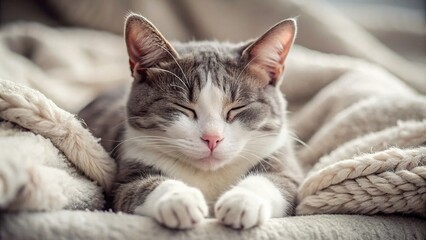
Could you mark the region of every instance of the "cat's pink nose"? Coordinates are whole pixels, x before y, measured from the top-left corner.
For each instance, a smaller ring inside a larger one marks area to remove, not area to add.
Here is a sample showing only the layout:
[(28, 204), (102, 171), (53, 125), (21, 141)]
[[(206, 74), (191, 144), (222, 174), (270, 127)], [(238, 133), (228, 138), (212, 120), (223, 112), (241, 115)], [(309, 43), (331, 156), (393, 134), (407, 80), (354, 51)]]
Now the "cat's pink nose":
[(215, 135), (203, 134), (201, 138), (208, 146), (211, 152), (212, 151), (213, 151), (219, 143), (219, 142), (223, 140), (223, 137), (219, 135)]

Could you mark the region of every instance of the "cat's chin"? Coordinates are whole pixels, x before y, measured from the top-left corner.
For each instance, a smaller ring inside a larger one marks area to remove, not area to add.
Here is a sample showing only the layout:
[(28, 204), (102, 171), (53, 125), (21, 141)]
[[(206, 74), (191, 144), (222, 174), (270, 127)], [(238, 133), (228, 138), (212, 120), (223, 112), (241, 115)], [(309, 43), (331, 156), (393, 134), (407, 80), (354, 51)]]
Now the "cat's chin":
[(210, 155), (210, 156), (196, 160), (194, 161), (194, 165), (198, 168), (205, 171), (214, 171), (224, 166), (224, 162), (226, 162), (222, 159), (215, 158), (214, 156)]

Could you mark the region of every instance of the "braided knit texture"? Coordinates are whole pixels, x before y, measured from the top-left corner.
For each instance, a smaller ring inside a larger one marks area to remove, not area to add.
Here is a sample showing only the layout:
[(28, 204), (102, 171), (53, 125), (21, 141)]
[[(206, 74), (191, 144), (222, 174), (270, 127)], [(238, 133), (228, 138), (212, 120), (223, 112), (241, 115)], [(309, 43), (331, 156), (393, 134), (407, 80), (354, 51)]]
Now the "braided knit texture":
[(307, 174), (298, 191), (296, 215), (321, 214), (409, 214), (426, 217), (426, 98), (408, 89), (398, 80), (379, 70), (368, 72), (355, 71), (347, 73), (321, 89), (291, 120), (293, 129), (305, 144), (296, 149), (296, 154)]
[(116, 167), (114, 162), (104, 150), (98, 142), (87, 129), (83, 128), (80, 121), (73, 115), (55, 105), (51, 100), (47, 99), (44, 95), (37, 91), (7, 80), (0, 80), (0, 118), (12, 122), (21, 126), (50, 140), (57, 148), (63, 152), (70, 162), (71, 162), (89, 178), (95, 181), (108, 191), (112, 185)]
[(426, 148), (424, 144), (426, 140), (426, 120), (400, 122), (394, 126), (356, 138), (342, 145), (327, 155), (323, 156), (311, 170), (299, 189), (298, 198), (297, 214), (301, 215), (326, 213), (373, 214), (382, 213), (389, 214), (396, 213), (413, 214), (426, 217)]
[(323, 169), (316, 174), (310, 176), (303, 184), (299, 193), (299, 199), (300, 203), (297, 208), (298, 214), (333, 213), (376, 214), (377, 213), (414, 213), (426, 217), (426, 146), (413, 149), (407, 149), (403, 150), (395, 148), (371, 154), (366, 154), (352, 159), (344, 160)]

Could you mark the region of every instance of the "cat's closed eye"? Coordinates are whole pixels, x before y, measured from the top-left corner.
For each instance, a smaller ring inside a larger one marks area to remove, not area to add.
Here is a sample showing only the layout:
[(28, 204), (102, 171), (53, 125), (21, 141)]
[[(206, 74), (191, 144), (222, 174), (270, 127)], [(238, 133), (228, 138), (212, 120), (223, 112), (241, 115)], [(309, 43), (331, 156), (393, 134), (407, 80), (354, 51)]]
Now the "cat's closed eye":
[(195, 119), (197, 119), (197, 115), (195, 111), (195, 110), (190, 107), (180, 104), (176, 103), (175, 103), (172, 104), (176, 107), (176, 109), (184, 114), (190, 118)]
[(244, 110), (247, 106), (247, 104), (245, 105), (241, 105), (233, 108), (229, 110), (227, 114), (226, 119), (228, 122), (232, 122), (237, 114)]

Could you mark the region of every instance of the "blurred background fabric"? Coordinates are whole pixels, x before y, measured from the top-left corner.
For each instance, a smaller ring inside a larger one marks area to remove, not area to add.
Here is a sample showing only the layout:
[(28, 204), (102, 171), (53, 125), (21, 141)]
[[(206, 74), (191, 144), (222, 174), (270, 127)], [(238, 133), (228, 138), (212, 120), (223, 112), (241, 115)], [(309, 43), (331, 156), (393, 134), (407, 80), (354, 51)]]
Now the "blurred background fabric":
[[(254, 37), (272, 24), (284, 18), (298, 16), (300, 26), (298, 43), (312, 47), (317, 46), (305, 37), (316, 33), (309, 33), (314, 27), (305, 28), (304, 23), (308, 21), (307, 16), (301, 14), (300, 5), (313, 5), (313, 9), (319, 16), (324, 13), (339, 13), (355, 22), (389, 47), (410, 60), (426, 63), (425, 57), (426, 49), (425, 2), (421, 0), (361, 0), (295, 1), (275, 0), (258, 1), (254, 0), (242, 1), (235, 0), (231, 1), (220, 0), (216, 1), (203, 0), (199, 1), (190, 0), (164, 1), (125, 0), (121, 1), (107, 0), (77, 0), (73, 1), (59, 0), (2, 0), (0, 11), (0, 24), (16, 21), (35, 21), (54, 26), (78, 26), (110, 31), (118, 34), (122, 33), (124, 17), (128, 11), (140, 13), (152, 20), (169, 39), (184, 41), (195, 39), (211, 39), (239, 41)], [(316, 41), (321, 40), (321, 34), (315, 36)], [(284, 4), (281, 9), (278, 4)], [(337, 28), (340, 22), (335, 22)]]
[[(140, 13), (152, 21), (168, 39), (181, 41), (210, 39), (240, 41), (256, 37), (277, 22), (288, 17), (297, 17), (299, 26), (297, 44), (319, 51), (361, 58), (383, 66), (391, 72), (414, 86), (421, 86), (426, 77), (426, 41), (425, 2), (421, 0), (324, 0), (320, 1), (294, 0), (234, 0), (230, 1), (222, 0), (165, 0), (159, 1), (137, 0), (71, 0), (1, 0), (0, 21), (2, 25), (18, 21), (32, 21), (39, 22), (52, 26), (68, 26), (103, 30), (121, 35), (123, 30), (123, 21), (129, 11)], [(426, 92), (426, 88), (419, 91)]]

